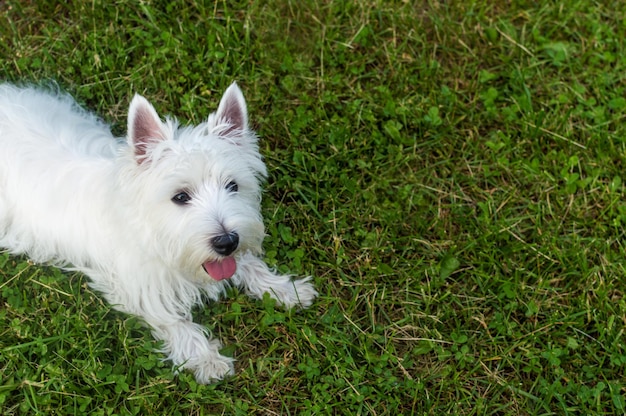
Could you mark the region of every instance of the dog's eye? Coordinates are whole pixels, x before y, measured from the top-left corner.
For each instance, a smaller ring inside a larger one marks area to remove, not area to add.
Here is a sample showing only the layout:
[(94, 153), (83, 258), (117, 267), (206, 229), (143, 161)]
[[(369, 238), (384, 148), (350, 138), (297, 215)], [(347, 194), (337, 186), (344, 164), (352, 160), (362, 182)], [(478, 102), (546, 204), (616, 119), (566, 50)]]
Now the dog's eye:
[(226, 186), (226, 190), (232, 193), (238, 192), (238, 186), (236, 182), (232, 181), (230, 181)]
[(179, 205), (185, 205), (189, 202), (191, 201), (191, 197), (187, 192), (183, 191), (182, 191), (173, 196), (171, 200), (176, 204)]

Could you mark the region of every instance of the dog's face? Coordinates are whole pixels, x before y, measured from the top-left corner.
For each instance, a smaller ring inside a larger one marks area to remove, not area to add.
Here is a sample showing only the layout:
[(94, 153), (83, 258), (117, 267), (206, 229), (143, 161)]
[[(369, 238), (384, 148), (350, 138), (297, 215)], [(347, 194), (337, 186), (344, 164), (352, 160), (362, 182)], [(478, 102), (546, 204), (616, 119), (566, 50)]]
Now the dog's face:
[(235, 274), (237, 254), (249, 250), (258, 254), (261, 250), (264, 229), (260, 212), (260, 182), (267, 173), (258, 150), (256, 134), (248, 129), (246, 105), (240, 90), (234, 83), (226, 90), (216, 113), (210, 115), (207, 121), (195, 127), (179, 127), (175, 121), (169, 120), (162, 122), (153, 107), (142, 97), (136, 95), (130, 106), (128, 135), (129, 155), (120, 186), (127, 191), (129, 216), (135, 222), (129, 227), (142, 235), (128, 238), (140, 238), (138, 244), (149, 244), (149, 252), (160, 253), (163, 263), (199, 280), (224, 280)]

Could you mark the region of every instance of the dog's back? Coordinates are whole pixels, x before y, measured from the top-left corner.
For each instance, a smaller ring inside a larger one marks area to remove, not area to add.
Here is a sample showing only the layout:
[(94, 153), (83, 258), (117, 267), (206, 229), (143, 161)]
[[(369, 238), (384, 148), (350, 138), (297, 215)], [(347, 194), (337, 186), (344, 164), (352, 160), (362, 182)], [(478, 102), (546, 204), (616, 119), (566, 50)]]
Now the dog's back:
[(15, 150), (22, 149), (27, 150), (32, 158), (38, 151), (46, 155), (47, 161), (53, 155), (62, 160), (73, 157), (113, 157), (119, 144), (112, 135), (108, 126), (95, 115), (84, 110), (69, 95), (36, 87), (21, 87), (9, 84), (0, 84), (0, 143), (4, 149), (10, 148)]
[[(80, 108), (70, 96), (32, 87), (19, 87), (3, 83), (0, 87), (0, 172), (0, 247), (8, 249), (14, 253), (27, 253), (36, 261), (54, 261), (58, 259), (69, 259), (62, 252), (81, 252), (72, 245), (84, 244), (84, 236), (77, 237), (87, 231), (86, 221), (85, 205), (95, 205), (105, 198), (104, 178), (113, 172), (114, 156), (118, 151), (120, 144), (112, 135), (109, 128), (94, 115)], [(91, 215), (98, 215), (98, 210), (91, 210)]]

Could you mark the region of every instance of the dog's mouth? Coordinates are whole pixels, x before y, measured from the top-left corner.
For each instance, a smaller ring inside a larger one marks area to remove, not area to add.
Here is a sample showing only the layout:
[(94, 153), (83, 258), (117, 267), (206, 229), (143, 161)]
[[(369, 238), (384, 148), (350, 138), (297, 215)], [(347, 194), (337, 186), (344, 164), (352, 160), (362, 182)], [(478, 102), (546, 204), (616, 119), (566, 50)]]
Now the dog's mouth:
[(214, 261), (208, 261), (202, 264), (204, 271), (215, 280), (220, 281), (232, 277), (236, 271), (236, 261), (233, 256)]

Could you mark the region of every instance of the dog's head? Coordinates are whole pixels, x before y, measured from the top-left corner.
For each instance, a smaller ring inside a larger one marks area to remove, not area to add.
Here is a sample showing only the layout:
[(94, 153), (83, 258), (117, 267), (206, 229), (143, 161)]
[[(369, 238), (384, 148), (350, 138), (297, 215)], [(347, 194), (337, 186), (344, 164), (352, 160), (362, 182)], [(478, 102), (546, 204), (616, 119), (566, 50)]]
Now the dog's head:
[(128, 216), (134, 223), (129, 228), (141, 234), (142, 244), (151, 244), (147, 250), (160, 256), (166, 266), (180, 270), (185, 275), (200, 279), (210, 276), (215, 280), (227, 279), (235, 273), (238, 254), (247, 251), (260, 252), (264, 231), (260, 210), (261, 189), (260, 182), (266, 177), (266, 169), (258, 150), (256, 133), (249, 129), (246, 103), (240, 89), (233, 83), (225, 92), (215, 113), (209, 115), (207, 121), (196, 126), (182, 127), (173, 119), (161, 120), (154, 108), (145, 98), (136, 95), (130, 105), (128, 120), (128, 147), (123, 174), (120, 178), (120, 187), (126, 189)]

